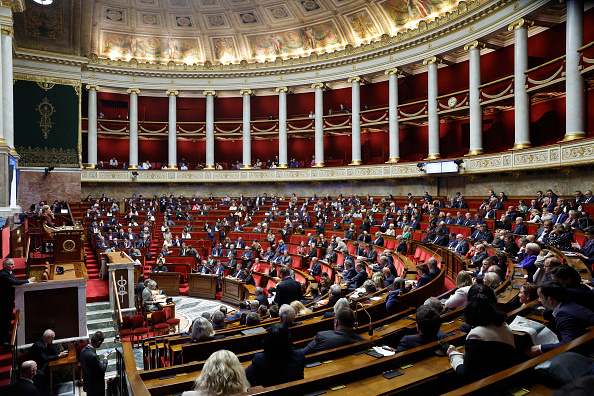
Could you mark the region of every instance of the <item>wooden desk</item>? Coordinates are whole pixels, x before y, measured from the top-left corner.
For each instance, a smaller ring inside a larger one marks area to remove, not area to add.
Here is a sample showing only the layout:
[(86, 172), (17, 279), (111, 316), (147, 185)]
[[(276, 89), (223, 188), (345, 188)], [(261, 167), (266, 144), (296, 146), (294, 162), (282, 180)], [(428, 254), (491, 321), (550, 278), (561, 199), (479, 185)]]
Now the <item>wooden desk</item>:
[(75, 384), (77, 363), (76, 354), (76, 349), (71, 349), (66, 357), (60, 359), (49, 363), (50, 373), (50, 392), (53, 392), (53, 375), (54, 371), (59, 370), (65, 370), (70, 369), (72, 370), (73, 386), (73, 394), (75, 394), (76, 387)]
[(232, 278), (222, 278), (222, 295), (221, 300), (224, 302), (228, 302), (233, 304), (238, 305), (240, 301), (244, 300), (245, 290), (245, 282)]
[(163, 293), (172, 296), (179, 296), (180, 294), (179, 290), (180, 278), (181, 274), (174, 272), (164, 272), (160, 273), (149, 273), (149, 278), (156, 281), (160, 290), (163, 290)]
[(207, 275), (203, 274), (189, 274), (188, 277), (189, 290), (188, 291), (188, 296), (195, 297), (214, 299), (216, 298), (217, 287), (218, 283), (218, 276), (210, 274)]

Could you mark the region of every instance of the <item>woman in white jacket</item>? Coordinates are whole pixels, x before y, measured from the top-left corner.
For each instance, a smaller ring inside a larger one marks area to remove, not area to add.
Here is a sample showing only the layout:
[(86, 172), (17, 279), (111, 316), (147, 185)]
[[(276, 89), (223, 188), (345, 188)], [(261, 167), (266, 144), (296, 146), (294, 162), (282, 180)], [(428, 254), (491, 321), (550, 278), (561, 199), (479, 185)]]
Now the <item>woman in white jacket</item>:
[(468, 272), (463, 270), (458, 273), (456, 279), (456, 290), (445, 303), (445, 307), (454, 310), (466, 306), (467, 302), (467, 298), (468, 292), (473, 283), (471, 274)]

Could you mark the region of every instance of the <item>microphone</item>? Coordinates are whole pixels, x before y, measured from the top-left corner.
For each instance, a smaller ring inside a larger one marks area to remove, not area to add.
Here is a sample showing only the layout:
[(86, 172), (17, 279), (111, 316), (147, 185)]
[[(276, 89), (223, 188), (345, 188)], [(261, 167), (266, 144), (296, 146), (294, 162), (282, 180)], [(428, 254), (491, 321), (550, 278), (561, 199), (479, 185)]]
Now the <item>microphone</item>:
[[(368, 312), (365, 307), (361, 302), (357, 302), (356, 304), (360, 306), (365, 313), (366, 313), (369, 318), (369, 333), (368, 331), (369, 336), (372, 336), (373, 334), (372, 320), (371, 316)], [(357, 326), (358, 328), (358, 324), (357, 322)]]

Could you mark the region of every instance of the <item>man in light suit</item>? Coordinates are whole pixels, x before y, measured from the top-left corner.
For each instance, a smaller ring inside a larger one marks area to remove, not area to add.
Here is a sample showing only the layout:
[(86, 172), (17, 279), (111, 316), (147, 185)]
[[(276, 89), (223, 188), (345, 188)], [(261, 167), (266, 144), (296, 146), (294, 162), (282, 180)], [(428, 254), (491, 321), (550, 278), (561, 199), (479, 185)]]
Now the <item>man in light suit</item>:
[(460, 255), (465, 256), (469, 249), (469, 247), (468, 242), (467, 242), (462, 234), (456, 234), (456, 239), (458, 243), (455, 248), (454, 252)]
[(569, 342), (577, 338), (586, 333), (589, 326), (594, 326), (594, 312), (591, 311), (573, 302), (567, 300), (567, 293), (566, 289), (560, 282), (554, 281), (545, 281), (539, 285), (537, 292), (539, 297), (539, 300), (545, 308), (552, 310), (555, 321), (556, 332), (560, 341), (554, 344), (545, 344), (533, 346), (528, 349), (526, 353), (532, 357), (540, 355)]
[(109, 353), (106, 351), (103, 355), (102, 361), (96, 353), (97, 348), (101, 346), (105, 338), (104, 332), (98, 331), (91, 336), (90, 344), (83, 348), (80, 355), (80, 359), (83, 381), (83, 390), (90, 396), (105, 396), (105, 373), (108, 363), (108, 359)]
[(321, 331), (317, 333), (315, 337), (302, 351), (306, 355), (355, 343), (364, 340), (364, 338), (353, 331), (353, 329), (355, 322), (355, 313), (349, 308), (342, 308), (336, 313), (334, 321), (334, 330)]

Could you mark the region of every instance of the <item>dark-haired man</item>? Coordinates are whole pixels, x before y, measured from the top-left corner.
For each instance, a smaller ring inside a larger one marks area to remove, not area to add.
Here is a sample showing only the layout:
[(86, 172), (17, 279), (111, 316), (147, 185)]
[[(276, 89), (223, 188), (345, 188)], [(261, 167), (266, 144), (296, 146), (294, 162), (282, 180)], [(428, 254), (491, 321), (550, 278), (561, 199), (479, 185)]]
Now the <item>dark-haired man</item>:
[(355, 313), (349, 308), (342, 308), (336, 313), (334, 321), (334, 330), (321, 331), (317, 333), (314, 339), (302, 350), (305, 355), (359, 342), (364, 340), (364, 338), (353, 331), (353, 329), (355, 322)]
[(103, 359), (100, 359), (96, 352), (97, 348), (101, 346), (105, 338), (104, 332), (98, 331), (91, 335), (90, 344), (83, 348), (80, 355), (80, 359), (83, 381), (83, 390), (90, 396), (100, 396), (105, 394), (105, 373), (108, 363), (109, 352), (107, 351), (103, 353)]
[(552, 344), (545, 344), (533, 346), (527, 349), (526, 354), (532, 357), (540, 355), (569, 342), (579, 337), (587, 332), (587, 328), (594, 325), (594, 312), (591, 311), (573, 302), (568, 301), (566, 288), (559, 282), (555, 281), (545, 281), (539, 285), (537, 292), (541, 303), (546, 308), (552, 310), (555, 321), (556, 333), (559, 338), (559, 342)]
[(422, 305), (417, 309), (416, 316), (416, 327), (419, 334), (404, 336), (398, 345), (396, 352), (402, 352), (411, 349), (448, 337), (451, 334), (447, 334), (440, 330), (441, 322), (439, 313), (433, 308), (427, 305)]

